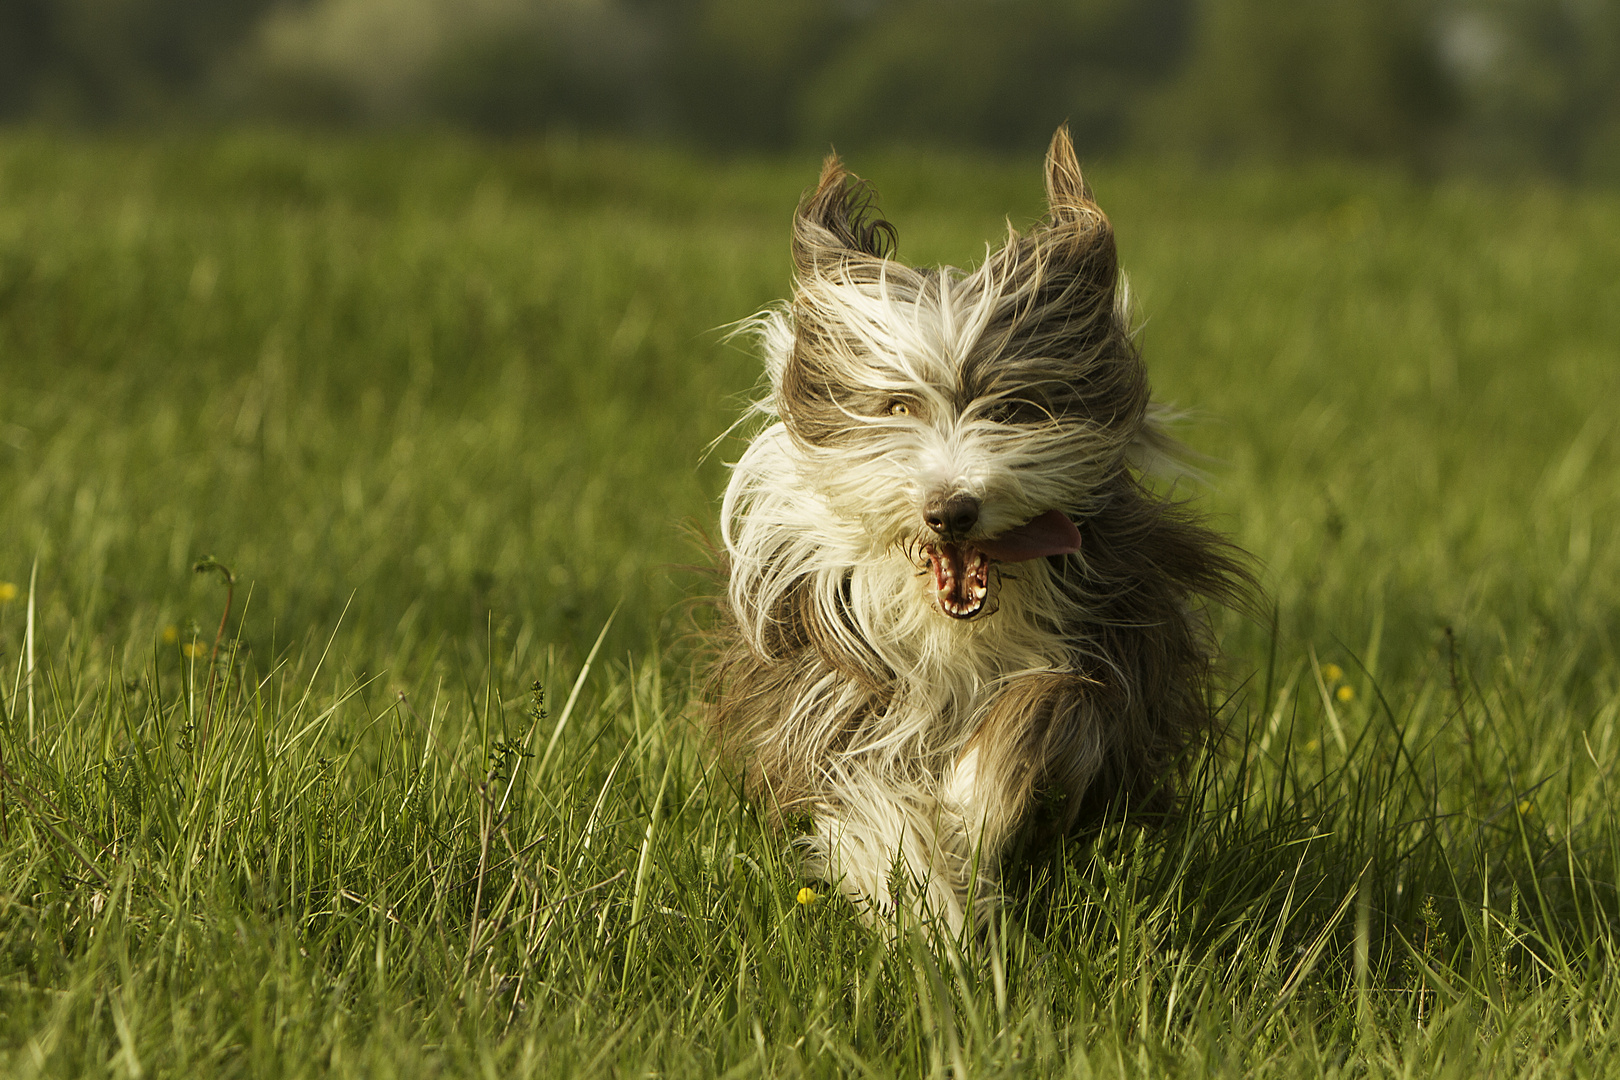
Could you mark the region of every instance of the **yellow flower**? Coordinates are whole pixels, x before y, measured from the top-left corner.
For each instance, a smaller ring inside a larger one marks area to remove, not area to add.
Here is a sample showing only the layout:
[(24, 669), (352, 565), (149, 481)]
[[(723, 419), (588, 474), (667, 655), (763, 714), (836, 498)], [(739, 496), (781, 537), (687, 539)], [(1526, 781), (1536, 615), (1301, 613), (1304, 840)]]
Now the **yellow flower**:
[(1533, 809), (1533, 804), (1531, 800), (1527, 799), (1523, 799), (1518, 803), (1517, 807), (1519, 815), (1527, 815)]
[(1321, 672), (1325, 680), (1329, 682), (1336, 682), (1343, 677), (1343, 671), (1337, 664), (1329, 663), (1321, 667)]
[(177, 626), (169, 625), (162, 630), (162, 640), (167, 644), (173, 644), (177, 642), (179, 637), (179, 631)]
[(1355, 696), (1355, 691), (1350, 685), (1340, 685), (1336, 691), (1335, 695), (1338, 701), (1342, 703), (1350, 702)]
[(1318, 749), (1320, 744), (1315, 738), (1307, 742), (1304, 747), (1306, 752), (1314, 752)]
[(182, 645), (181, 650), (184, 655), (189, 658), (196, 658), (206, 655), (208, 651), (208, 646), (199, 641), (194, 641)]
[(14, 583), (8, 582), (0, 581), (0, 604), (8, 603), (14, 600), (18, 594), (18, 588)]
[(804, 906), (808, 906), (817, 902), (820, 898), (818, 893), (810, 887), (804, 887), (799, 890), (796, 899), (798, 904)]

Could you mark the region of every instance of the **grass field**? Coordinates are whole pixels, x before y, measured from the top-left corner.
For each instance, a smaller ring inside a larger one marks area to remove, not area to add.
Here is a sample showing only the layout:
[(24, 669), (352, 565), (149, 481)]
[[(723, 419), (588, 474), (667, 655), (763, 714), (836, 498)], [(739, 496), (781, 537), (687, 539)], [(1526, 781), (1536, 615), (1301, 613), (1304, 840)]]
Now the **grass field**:
[[(1231, 661), (1231, 745), (1197, 776), (1196, 813), (1169, 833), (1107, 825), (1029, 873), (1039, 884), (988, 940), (953, 948), (921, 932), (888, 947), (836, 899), (797, 902), (803, 882), (694, 734), (693, 658), (681, 601), (705, 587), (683, 524), (710, 522), (733, 441), (704, 456), (756, 379), (756, 363), (715, 331), (785, 292), (787, 217), (815, 158), (718, 164), (648, 149), (565, 143), (498, 148), (439, 139), (351, 142), (266, 135), (82, 140), (0, 136), (0, 1065), (5, 1076), (623, 1075), (1600, 1076), (1620, 1068), (1620, 809), (1614, 789), (1620, 714), (1620, 197), (1415, 183), (1334, 169), (1200, 175), (1126, 164), (1094, 171), (1147, 320), (1143, 338), (1159, 395), (1194, 412), (1181, 435), (1207, 459), (1202, 504), (1258, 558), (1277, 629), (1217, 615)], [(852, 163), (877, 182), (910, 259), (970, 263), (1003, 226), (1039, 213), (1039, 163), (891, 157)]]

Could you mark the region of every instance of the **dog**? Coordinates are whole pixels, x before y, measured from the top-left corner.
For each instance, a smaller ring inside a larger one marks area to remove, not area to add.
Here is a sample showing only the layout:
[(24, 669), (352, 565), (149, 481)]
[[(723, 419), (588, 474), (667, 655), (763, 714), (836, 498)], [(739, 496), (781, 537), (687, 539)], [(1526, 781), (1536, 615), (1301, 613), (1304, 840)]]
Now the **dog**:
[(1216, 732), (1209, 687), (1215, 658), (1204, 602), (1240, 603), (1251, 583), (1242, 554), (1144, 472), (1174, 452), (1151, 402), (1109, 221), (1093, 199), (1065, 126), (1056, 131), (1045, 162), (1048, 214), (1025, 234), (1016, 230), (975, 269), (915, 268), (895, 259), (896, 230), (877, 215), (874, 192), (832, 154), (794, 216), (792, 299), (741, 323), (762, 349), (769, 389), (749, 412), (760, 428), (732, 469), (720, 513), (726, 586), (708, 722), (721, 751), (741, 766), (747, 790), (782, 819), (808, 822), (799, 843), (808, 875), (832, 882), (875, 923), (904, 908), (959, 933), (996, 910), (1003, 856), (1032, 836), (1063, 836), (1110, 804), (1136, 812), (1173, 810), (1186, 763)]

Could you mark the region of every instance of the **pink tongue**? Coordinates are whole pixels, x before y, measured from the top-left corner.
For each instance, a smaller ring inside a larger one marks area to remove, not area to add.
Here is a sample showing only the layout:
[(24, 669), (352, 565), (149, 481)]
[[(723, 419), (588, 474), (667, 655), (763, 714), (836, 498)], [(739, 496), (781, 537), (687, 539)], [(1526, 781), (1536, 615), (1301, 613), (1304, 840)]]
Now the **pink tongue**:
[(992, 559), (1009, 562), (1024, 561), (1041, 557), (1079, 552), (1082, 539), (1077, 528), (1060, 510), (1052, 509), (1020, 526), (994, 537), (974, 542), (974, 546)]

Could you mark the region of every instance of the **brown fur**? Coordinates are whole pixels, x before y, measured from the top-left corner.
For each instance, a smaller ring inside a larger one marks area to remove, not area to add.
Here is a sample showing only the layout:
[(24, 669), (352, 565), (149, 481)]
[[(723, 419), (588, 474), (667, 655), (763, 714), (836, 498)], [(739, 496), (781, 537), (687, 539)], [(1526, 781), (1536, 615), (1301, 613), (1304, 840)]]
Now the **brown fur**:
[[(1241, 606), (1254, 587), (1240, 551), (1202, 524), (1186, 505), (1150, 487), (1131, 462), (1131, 449), (1164, 442), (1150, 422), (1147, 374), (1116, 299), (1119, 277), (1113, 230), (1082, 176), (1065, 128), (1058, 131), (1047, 158), (1048, 217), (1025, 235), (1014, 231), (988, 262), (984, 279), (1004, 296), (962, 366), (958, 408), (981, 408), (998, 421), (1073, 431), (1090, 445), (1083, 499), (1061, 508), (1081, 530), (1081, 555), (1047, 558), (1064, 613), (1043, 630), (1061, 643), (1065, 670), (1010, 676), (980, 711), (960, 754), (978, 750), (979, 789), (987, 791), (981, 844), (991, 858), (1032, 827), (1069, 833), (1107, 802), (1119, 799), (1133, 811), (1165, 811), (1174, 807), (1186, 765), (1217, 733), (1210, 697), (1215, 654), (1200, 608), (1206, 600)], [(785, 812), (827, 803), (821, 766), (892, 706), (898, 675), (854, 631), (847, 580), (835, 616), (812, 601), (807, 579), (779, 597), (756, 641), (743, 634), (726, 604), (715, 638), (719, 657), (710, 670), (710, 730), (724, 753), (743, 766), (749, 791)], [(853, 385), (841, 375), (840, 357), (862, 346), (848, 328), (830, 320), (804, 284), (820, 278), (884, 284), (901, 294), (926, 298), (940, 287), (938, 275), (894, 262), (895, 230), (875, 215), (871, 190), (829, 156), (817, 187), (801, 202), (793, 227), (793, 260), (800, 284), (791, 307), (794, 341), (772, 404), (795, 442), (824, 452), (857, 445), (867, 434), (862, 422), (897, 400), (888, 388)], [(782, 721), (830, 673), (853, 692), (809, 734)], [(1009, 564), (1000, 572), (1017, 576), (1030, 564)]]

